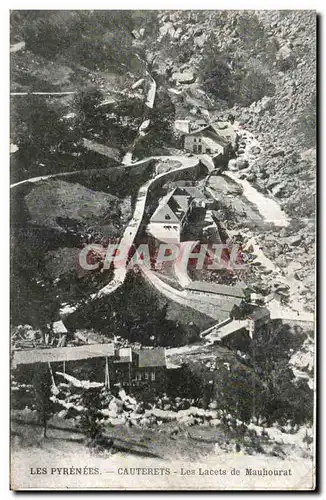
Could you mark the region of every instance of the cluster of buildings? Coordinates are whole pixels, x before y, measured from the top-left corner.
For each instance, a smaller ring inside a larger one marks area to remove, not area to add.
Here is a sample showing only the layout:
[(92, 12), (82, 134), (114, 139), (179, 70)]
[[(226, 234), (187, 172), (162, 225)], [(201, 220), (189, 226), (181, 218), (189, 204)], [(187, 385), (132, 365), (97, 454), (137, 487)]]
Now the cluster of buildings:
[[(161, 347), (151, 348), (117, 347), (114, 342), (102, 344), (92, 343), (77, 346), (38, 348), (12, 351), (12, 368), (23, 364), (28, 365), (46, 363), (53, 377), (57, 371), (67, 373), (74, 369), (75, 363), (83, 362), (97, 358), (96, 381), (103, 381), (107, 387), (119, 386), (124, 387), (130, 391), (137, 388), (152, 388), (159, 391), (165, 391), (170, 375), (170, 370), (177, 370), (182, 367), (167, 362), (166, 349)], [(250, 341), (258, 330), (263, 328), (265, 332), (270, 330), (270, 313), (266, 307), (256, 307), (241, 320), (236, 320), (229, 315), (228, 319), (202, 333), (201, 337), (213, 343), (219, 343), (238, 349), (249, 345)], [(235, 292), (237, 299), (241, 299), (239, 290)], [(231, 293), (226, 289), (232, 287), (225, 287), (225, 293)]]
[(246, 314), (242, 314), (240, 319), (236, 319), (234, 313), (235, 309), (240, 306), (235, 305), (227, 318), (217, 325), (215, 325), (204, 332), (202, 332), (201, 336), (213, 344), (220, 343), (235, 349), (246, 350), (259, 331), (263, 331), (266, 336), (270, 333), (271, 325), (271, 317), (270, 312), (266, 307), (256, 306), (252, 307)]
[[(187, 223), (191, 220), (191, 226), (198, 225), (199, 232), (206, 227), (210, 237), (217, 237), (217, 242), (220, 242), (218, 231), (212, 215), (212, 208), (215, 201), (205, 196), (196, 186), (177, 186), (166, 194), (160, 201), (150, 220), (146, 230), (147, 234), (157, 241), (177, 244), (181, 242)], [(230, 123), (226, 122), (219, 122), (207, 124), (203, 119), (191, 120), (176, 120), (174, 125), (177, 133), (182, 136), (183, 148), (193, 154), (202, 155), (202, 160), (204, 164), (209, 154), (213, 167), (227, 166), (230, 157), (237, 148), (238, 135)], [(197, 235), (203, 236), (203, 233)]]
[(102, 368), (102, 372), (97, 370), (99, 379), (103, 380), (110, 387), (118, 383), (125, 387), (138, 387), (150, 385), (154, 387), (163, 387), (166, 381), (167, 373), (166, 349), (162, 348), (151, 348), (137, 349), (129, 347), (121, 348), (116, 348), (114, 342), (103, 344), (89, 344), (78, 346), (39, 348), (25, 350), (13, 350), (12, 365), (14, 369), (19, 365), (29, 365), (41, 363), (48, 364), (53, 375), (57, 371), (68, 373), (72, 368), (74, 363), (97, 359), (96, 364), (98, 368)]

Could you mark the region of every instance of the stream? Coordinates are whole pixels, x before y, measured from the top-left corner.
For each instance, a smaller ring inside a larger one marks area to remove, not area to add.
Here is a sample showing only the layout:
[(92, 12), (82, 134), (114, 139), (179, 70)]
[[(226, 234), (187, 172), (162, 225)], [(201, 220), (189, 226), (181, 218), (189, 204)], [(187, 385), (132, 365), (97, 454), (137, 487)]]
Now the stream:
[(259, 161), (259, 156), (253, 155), (251, 152), (254, 147), (262, 150), (262, 146), (254, 136), (253, 134), (241, 128), (236, 121), (234, 128), (245, 142), (244, 152), (240, 157), (248, 161), (249, 167), (238, 172), (236, 171), (227, 171), (226, 175), (243, 187), (243, 194), (251, 203), (255, 205), (266, 222), (271, 222), (280, 227), (286, 227), (290, 224), (290, 220), (282, 209), (277, 201), (263, 194), (253, 187), (247, 180), (239, 178), (239, 174), (250, 170), (254, 162)]

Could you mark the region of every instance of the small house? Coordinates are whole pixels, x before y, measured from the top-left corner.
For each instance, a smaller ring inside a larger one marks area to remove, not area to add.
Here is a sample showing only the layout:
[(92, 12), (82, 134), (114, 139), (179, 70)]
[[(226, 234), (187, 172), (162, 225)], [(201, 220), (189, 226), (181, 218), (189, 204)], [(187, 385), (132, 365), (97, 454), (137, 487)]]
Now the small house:
[(151, 383), (157, 385), (161, 385), (165, 381), (166, 371), (166, 357), (164, 348), (154, 348), (152, 349), (141, 349), (135, 352), (136, 360), (136, 364), (134, 370), (136, 386), (144, 383)]
[(175, 188), (162, 198), (158, 206), (154, 212), (147, 227), (147, 233), (154, 237), (158, 241), (170, 243), (180, 243), (183, 229), (187, 221), (188, 216), (192, 210), (201, 210), (206, 211), (206, 207), (211, 202), (195, 187), (184, 186)]
[(237, 142), (237, 134), (231, 125), (226, 122), (218, 122), (218, 123), (206, 125), (200, 128), (194, 130), (184, 135), (184, 148), (189, 151), (195, 154), (209, 154), (217, 156), (227, 161), (231, 152), (235, 150)]
[(114, 379), (115, 383), (119, 383), (123, 386), (127, 386), (131, 387), (140, 386), (146, 384), (157, 386), (165, 383), (166, 377), (165, 373), (167, 368), (166, 363), (165, 348), (145, 348), (143, 349), (121, 348), (115, 350), (115, 354), (112, 367), (113, 369), (112, 379)]

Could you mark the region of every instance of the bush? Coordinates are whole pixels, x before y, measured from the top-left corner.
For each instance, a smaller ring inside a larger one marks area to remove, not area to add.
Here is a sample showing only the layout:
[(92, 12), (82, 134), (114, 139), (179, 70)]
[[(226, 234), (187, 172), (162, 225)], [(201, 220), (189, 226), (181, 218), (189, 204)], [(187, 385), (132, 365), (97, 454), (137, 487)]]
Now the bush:
[(202, 84), (205, 90), (218, 98), (227, 102), (229, 106), (236, 104), (244, 106), (248, 106), (252, 103), (261, 99), (265, 96), (273, 96), (275, 92), (275, 87), (265, 74), (261, 73), (257, 69), (253, 70), (248, 69), (246, 65), (239, 60), (220, 53), (210, 52), (203, 59), (200, 65), (200, 71), (202, 75)]
[(206, 91), (223, 100), (228, 101), (230, 100), (231, 72), (227, 62), (227, 58), (220, 53), (216, 53), (209, 51), (201, 61), (199, 69), (202, 76), (202, 85)]
[(275, 87), (266, 76), (256, 71), (248, 71), (239, 77), (238, 84), (234, 86), (233, 95), (230, 101), (232, 101), (243, 106), (248, 106), (254, 102), (261, 100), (265, 96), (273, 96), (275, 92)]

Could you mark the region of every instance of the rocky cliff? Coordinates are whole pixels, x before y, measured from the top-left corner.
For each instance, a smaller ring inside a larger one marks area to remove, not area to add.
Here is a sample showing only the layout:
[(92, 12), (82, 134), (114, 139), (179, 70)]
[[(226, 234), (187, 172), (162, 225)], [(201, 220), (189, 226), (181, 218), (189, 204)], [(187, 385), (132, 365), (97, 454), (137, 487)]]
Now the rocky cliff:
[[(240, 123), (241, 127), (253, 133), (258, 142), (252, 152), (254, 158), (249, 167), (241, 175), (259, 190), (277, 199), (291, 220), (291, 224), (287, 228), (271, 230), (267, 246), (265, 235), (261, 235), (261, 242), (271, 257), (279, 260), (284, 270), (294, 260), (297, 264), (295, 279), (304, 282), (301, 292), (311, 303), (314, 293), (314, 273), (316, 140), (316, 14), (312, 11), (162, 11), (157, 13), (158, 23), (156, 34), (151, 33), (151, 53), (156, 55), (155, 66), (171, 96), (176, 110), (175, 115), (179, 119), (199, 117), (209, 121), (217, 118), (226, 119), (231, 115)], [(297, 246), (286, 246), (286, 238), (297, 235), (300, 241)]]
[(256, 135), (262, 146), (258, 161), (252, 169), (250, 180), (263, 190), (267, 190), (279, 199), (287, 213), (293, 217), (309, 217), (314, 215), (316, 144), (315, 132), (316, 98), (316, 14), (311, 11), (166, 11), (158, 14), (160, 23), (158, 35), (154, 45), (157, 55), (157, 63), (161, 72), (165, 71), (173, 88), (179, 92), (180, 100), (187, 106), (192, 104), (196, 111), (205, 114), (205, 108), (212, 116), (224, 113), (233, 114), (240, 123)]

